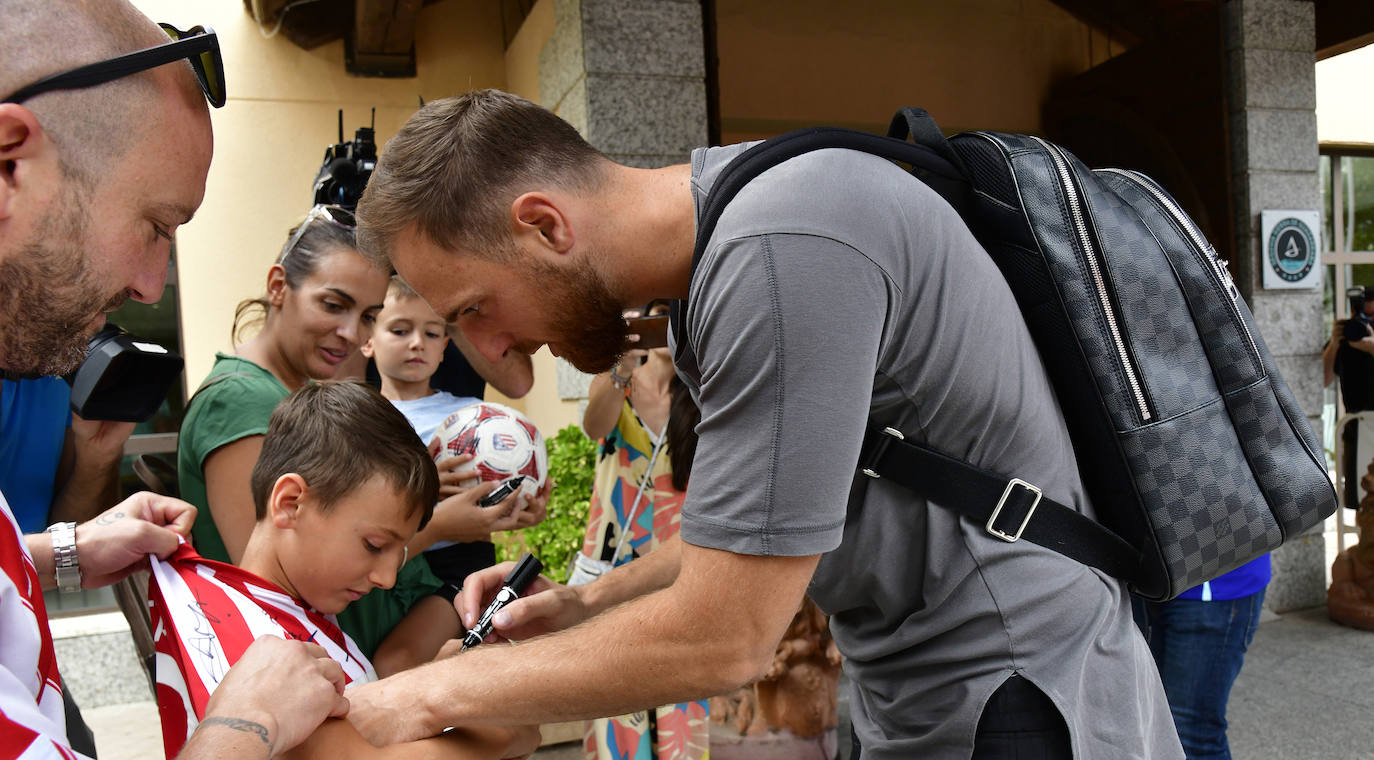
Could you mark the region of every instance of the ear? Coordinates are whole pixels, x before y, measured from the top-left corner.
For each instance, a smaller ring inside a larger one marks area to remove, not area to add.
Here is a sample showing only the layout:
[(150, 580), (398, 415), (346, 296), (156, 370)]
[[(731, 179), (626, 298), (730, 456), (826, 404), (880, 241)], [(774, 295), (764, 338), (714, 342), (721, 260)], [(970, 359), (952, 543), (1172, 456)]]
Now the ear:
[[(57, 169), (55, 148), (48, 139), (36, 116), (28, 109), (18, 104), (6, 103), (0, 105), (0, 220), (11, 218), (14, 213), (18, 193), (39, 177), (51, 173), (55, 174)], [(31, 169), (33, 162), (47, 171), (39, 171), (36, 176)], [(53, 165), (42, 167), (45, 162)]]
[(515, 240), (534, 239), (538, 246), (558, 254), (566, 254), (573, 246), (575, 241), (569, 217), (554, 202), (548, 195), (538, 192), (528, 192), (516, 198), (511, 205), (511, 219)]
[(360, 351), (362, 355), (370, 359), (374, 357), (374, 350), (372, 344), (371, 337), (360, 346)]
[(268, 303), (275, 308), (281, 308), (284, 302), (286, 292), (289, 287), (286, 280), (284, 268), (279, 264), (274, 264), (269, 270), (267, 275), (266, 296)]
[(268, 498), (268, 514), (274, 527), (280, 530), (290, 530), (295, 528), (299, 520), (303, 500), (308, 493), (308, 487), (302, 476), (296, 473), (288, 473), (279, 477), (273, 486)]

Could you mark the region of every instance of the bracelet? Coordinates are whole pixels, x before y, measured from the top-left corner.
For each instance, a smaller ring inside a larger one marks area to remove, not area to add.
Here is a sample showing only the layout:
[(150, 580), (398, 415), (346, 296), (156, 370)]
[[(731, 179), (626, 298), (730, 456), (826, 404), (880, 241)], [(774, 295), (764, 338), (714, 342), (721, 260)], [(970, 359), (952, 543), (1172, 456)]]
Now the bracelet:
[(608, 373), (613, 385), (617, 388), (622, 389), (628, 389), (632, 378), (628, 376), (623, 377), (616, 373), (616, 367), (613, 367)]
[(61, 593), (73, 593), (81, 590), (81, 575), (77, 552), (74, 522), (59, 522), (47, 528), (53, 548), (54, 564), (54, 573), (58, 589)]

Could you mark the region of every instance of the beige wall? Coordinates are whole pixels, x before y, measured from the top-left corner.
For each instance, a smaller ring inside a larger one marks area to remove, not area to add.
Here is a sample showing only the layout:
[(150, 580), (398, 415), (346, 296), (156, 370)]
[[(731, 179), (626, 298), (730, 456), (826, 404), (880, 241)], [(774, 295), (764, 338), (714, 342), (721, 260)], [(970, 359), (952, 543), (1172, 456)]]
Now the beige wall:
[(1047, 0), (877, 0), (840, 4), (825, 0), (718, 0), (718, 45), (722, 141), (726, 143), (768, 136), (803, 126), (827, 124), (883, 131), (896, 108), (911, 105), (928, 109), (945, 130), (975, 128), (1034, 133), (1040, 130), (1040, 107), (1052, 83), (1085, 70), (1122, 50)]
[[(490, 0), (445, 0), (422, 8), (417, 26), (417, 77), (410, 79), (357, 78), (344, 72), (342, 40), (304, 51), (281, 36), (266, 40), (237, 0), (132, 0), (148, 17), (185, 28), (199, 23), (214, 28), (219, 36), (229, 96), (226, 106), (213, 112), (216, 146), (203, 205), (193, 221), (177, 235), (180, 302), (189, 387), (194, 388), (210, 369), (214, 352), (230, 349), (229, 332), (236, 303), (261, 293), (269, 265), (284, 242), (287, 231), (310, 207), (312, 182), (326, 147), (337, 139), (337, 109), (343, 108), (346, 139), (367, 122), (375, 105), (378, 143), (384, 143), (404, 122), (420, 102), (483, 87), (507, 88), (508, 61), (511, 73), (509, 88), (538, 99), (537, 54), (552, 27), (552, 2), (545, 0), (508, 53), (503, 50), (499, 4)], [(541, 386), (552, 382), (552, 359), (547, 368), (540, 366)], [(536, 423), (551, 434), (563, 417), (551, 422), (535, 418)], [(542, 387), (555, 401), (551, 404), (533, 403), (534, 408), (557, 407), (556, 394)], [(538, 21), (546, 15), (548, 29), (540, 38)]]

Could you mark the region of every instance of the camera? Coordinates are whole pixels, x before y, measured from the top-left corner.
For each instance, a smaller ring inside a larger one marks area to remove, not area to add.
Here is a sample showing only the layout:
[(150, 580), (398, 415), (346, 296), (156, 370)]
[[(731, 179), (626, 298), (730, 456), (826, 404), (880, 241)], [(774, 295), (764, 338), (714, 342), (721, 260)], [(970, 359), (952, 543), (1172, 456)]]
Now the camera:
[(339, 142), (326, 149), (322, 165), (314, 181), (314, 203), (340, 206), (350, 210), (355, 208), (375, 167), (377, 158), (377, 147), (375, 141), (375, 108), (372, 112), (372, 126), (357, 128), (353, 141), (349, 142), (344, 141), (343, 112), (340, 108), (338, 120)]
[(1365, 289), (1361, 287), (1352, 287), (1347, 289), (1346, 293), (1350, 307), (1350, 313), (1351, 317), (1357, 317), (1363, 314), (1363, 310), (1365, 301)]
[(130, 334), (117, 325), (108, 324), (89, 341), (85, 360), (67, 380), (72, 387), (71, 410), (85, 419), (136, 422), (145, 421), (155, 413), (180, 374), (184, 363), (182, 357), (157, 344)]

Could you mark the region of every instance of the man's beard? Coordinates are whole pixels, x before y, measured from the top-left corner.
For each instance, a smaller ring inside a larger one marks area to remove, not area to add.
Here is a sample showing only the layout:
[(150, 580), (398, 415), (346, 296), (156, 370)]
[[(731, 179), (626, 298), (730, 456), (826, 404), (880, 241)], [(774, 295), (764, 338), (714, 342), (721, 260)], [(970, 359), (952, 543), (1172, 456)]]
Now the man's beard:
[(541, 262), (527, 261), (524, 275), (533, 278), (542, 294), (545, 304), (544, 313), (556, 315), (560, 322), (553, 327), (554, 335), (547, 342), (559, 348), (559, 355), (581, 371), (594, 374), (610, 370), (628, 347), (628, 327), (623, 317), (621, 301), (612, 292), (601, 273), (593, 267), (588, 258), (570, 272)]
[(69, 178), (59, 196), (40, 222), (33, 236), (0, 263), (0, 364), (9, 374), (24, 376), (60, 375), (74, 370), (83, 361), (91, 334), (86, 327), (101, 312), (111, 310), (127, 299), (126, 292), (109, 299), (102, 295), (103, 287), (87, 266), (87, 200), (77, 181)]

